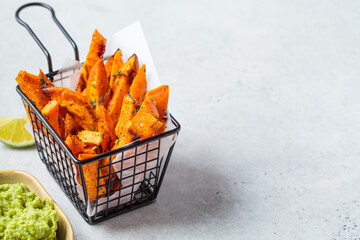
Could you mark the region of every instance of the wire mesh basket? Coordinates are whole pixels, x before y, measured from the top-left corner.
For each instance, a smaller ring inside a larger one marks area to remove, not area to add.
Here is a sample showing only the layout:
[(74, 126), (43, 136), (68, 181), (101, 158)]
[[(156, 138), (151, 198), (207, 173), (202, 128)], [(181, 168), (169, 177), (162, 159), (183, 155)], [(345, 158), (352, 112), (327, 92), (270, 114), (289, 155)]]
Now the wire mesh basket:
[[(79, 161), (72, 153), (61, 138), (55, 131), (29, 98), (22, 92), (19, 86), (15, 87), (21, 97), (31, 122), (38, 152), (41, 160), (46, 165), (47, 169), (81, 215), (90, 225), (155, 202), (161, 186), (181, 126), (170, 113), (167, 126), (167, 130), (163, 133), (153, 137), (133, 143), (115, 150), (101, 154), (87, 160)], [(65, 80), (81, 68), (76, 66), (65, 69), (61, 72), (52, 71), (52, 67), (50, 55), (28, 25), (19, 18), (19, 12), (24, 8), (35, 5), (45, 7), (51, 11), (53, 19), (70, 42), (74, 49), (76, 60), (79, 58), (77, 46), (56, 18), (54, 11), (49, 5), (42, 3), (31, 3), (21, 6), (16, 13), (16, 20), (26, 28), (44, 52), (48, 60), (49, 73), (46, 75), (53, 81)], [(97, 165), (97, 173), (94, 173), (97, 178), (96, 193), (95, 200), (90, 202), (88, 190), (85, 183), (84, 171), (91, 165)], [(107, 167), (107, 175), (100, 174)], [(103, 163), (107, 160), (108, 164)]]

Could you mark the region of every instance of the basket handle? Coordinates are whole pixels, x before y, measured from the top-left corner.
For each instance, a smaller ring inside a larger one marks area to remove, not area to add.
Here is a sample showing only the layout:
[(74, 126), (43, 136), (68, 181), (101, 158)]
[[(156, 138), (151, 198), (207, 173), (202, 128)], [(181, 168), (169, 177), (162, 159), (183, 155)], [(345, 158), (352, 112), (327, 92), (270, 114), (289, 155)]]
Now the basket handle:
[(51, 57), (48, 51), (27, 23), (22, 20), (19, 16), (19, 13), (24, 9), (31, 6), (40, 6), (46, 8), (51, 12), (52, 18), (53, 20), (71, 44), (75, 54), (75, 58), (78, 62), (79, 61), (79, 57), (78, 48), (76, 44), (58, 20), (55, 15), (55, 12), (51, 6), (47, 4), (38, 2), (34, 2), (26, 4), (25, 4), (20, 7), (16, 10), (15, 17), (18, 23), (25, 27), (35, 41), (41, 49), (45, 55), (47, 59), (49, 73), (53, 73), (53, 69)]

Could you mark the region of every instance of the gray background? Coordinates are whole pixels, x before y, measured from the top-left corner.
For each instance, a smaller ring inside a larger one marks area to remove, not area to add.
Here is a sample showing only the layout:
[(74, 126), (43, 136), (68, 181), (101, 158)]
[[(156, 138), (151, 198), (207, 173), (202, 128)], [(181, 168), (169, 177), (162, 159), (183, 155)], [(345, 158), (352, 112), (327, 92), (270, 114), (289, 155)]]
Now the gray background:
[[(106, 37), (137, 20), (141, 22), (161, 80), (170, 85), (170, 109), (182, 125), (182, 130), (156, 203), (146, 207), (93, 226), (86, 224), (45, 169), (34, 148), (16, 150), (0, 144), (0, 169), (18, 169), (27, 171), (36, 176), (70, 219), (77, 239), (358, 239), (360, 235), (360, 150), (359, 146), (360, 130), (359, 99), (360, 81), (360, 1), (315, 1), (311, 0), (285, 1), (126, 1), (48, 1), (55, 8), (57, 16), (79, 46), (82, 62), (89, 47), (92, 31), (96, 28)], [(0, 10), (0, 43), (0, 115), (25, 114), (19, 95), (15, 91), (15, 78), (19, 69), (37, 73), (39, 67), (47, 71), (45, 57), (23, 27), (17, 24), (13, 13), (24, 1), (3, 1)], [(73, 55), (70, 45), (53, 24), (46, 10), (32, 8), (22, 14), (29, 21), (53, 56), (55, 70), (60, 67), (65, 57)]]

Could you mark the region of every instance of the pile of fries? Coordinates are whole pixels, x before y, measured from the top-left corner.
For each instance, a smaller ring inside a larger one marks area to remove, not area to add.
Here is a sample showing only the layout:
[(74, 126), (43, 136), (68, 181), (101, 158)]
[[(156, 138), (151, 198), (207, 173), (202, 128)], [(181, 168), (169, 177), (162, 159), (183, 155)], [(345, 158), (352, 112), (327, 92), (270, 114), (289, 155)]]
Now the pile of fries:
[[(138, 57), (134, 53), (124, 64), (121, 51), (117, 50), (104, 64), (103, 57), (107, 41), (96, 29), (93, 34), (89, 52), (83, 65), (77, 87), (76, 92), (69, 89), (55, 86), (51, 82), (41, 70), (38, 76), (23, 71), (19, 72), (16, 80), (23, 92), (43, 115), (78, 160), (82, 161), (121, 147), (136, 140), (149, 138), (165, 131), (166, 121), (166, 116), (169, 94), (169, 89), (167, 85), (163, 85), (147, 92), (146, 65), (139, 67)], [(109, 167), (101, 167), (100, 179), (98, 173), (98, 161), (83, 166), (84, 177), (89, 201), (95, 201), (97, 194), (97, 182), (99, 178), (99, 185), (104, 185), (108, 179), (103, 176), (109, 176)], [(104, 186), (99, 188), (98, 197), (106, 196), (107, 188)], [(110, 164), (110, 158), (102, 159), (100, 164), (105, 166)], [(41, 131), (40, 127), (33, 123), (35, 131)], [(120, 185), (115, 183), (112, 190), (119, 189)], [(79, 174), (76, 175), (80, 184)]]

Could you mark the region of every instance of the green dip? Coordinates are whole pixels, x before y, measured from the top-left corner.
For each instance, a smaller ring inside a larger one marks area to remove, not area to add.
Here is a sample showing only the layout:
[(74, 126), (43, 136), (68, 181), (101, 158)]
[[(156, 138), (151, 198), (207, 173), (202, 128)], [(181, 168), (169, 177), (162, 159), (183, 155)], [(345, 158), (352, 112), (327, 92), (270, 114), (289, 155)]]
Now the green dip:
[(56, 210), (54, 210), (53, 203), (49, 201), (42, 200), (32, 192), (23, 184), (0, 184), (0, 239), (8, 240), (23, 239), (56, 239), (56, 235), (58, 216)]

